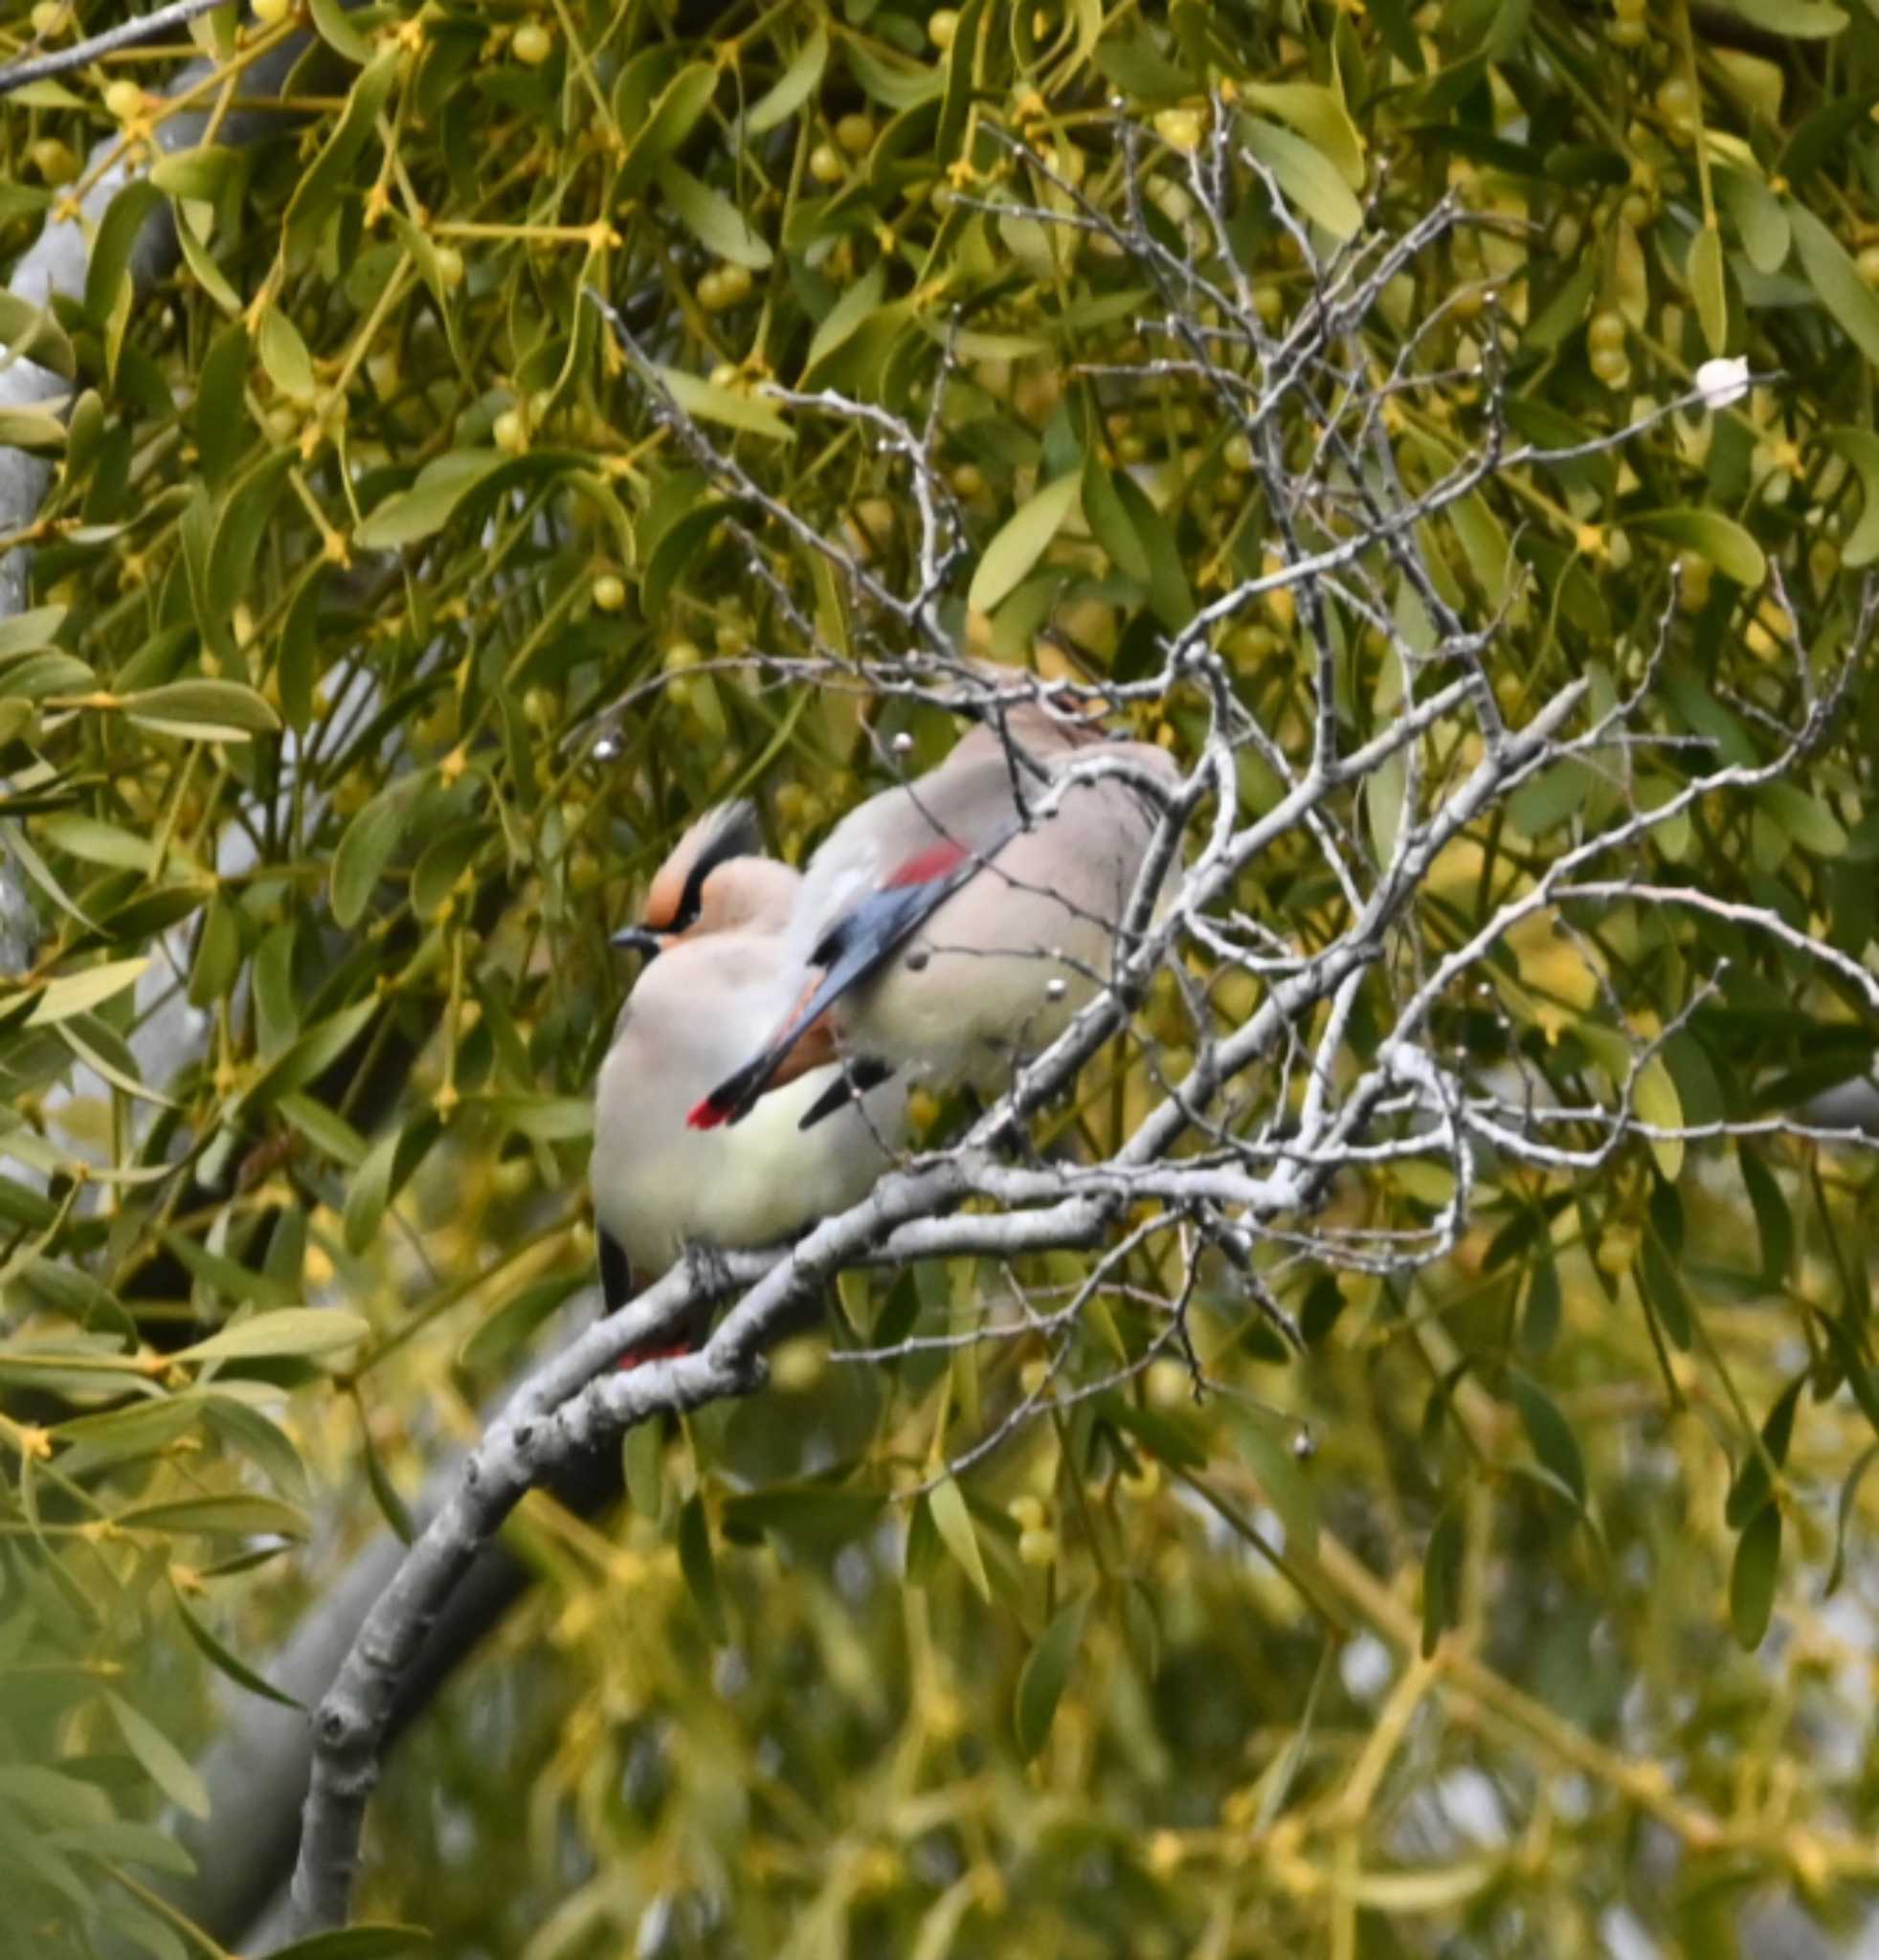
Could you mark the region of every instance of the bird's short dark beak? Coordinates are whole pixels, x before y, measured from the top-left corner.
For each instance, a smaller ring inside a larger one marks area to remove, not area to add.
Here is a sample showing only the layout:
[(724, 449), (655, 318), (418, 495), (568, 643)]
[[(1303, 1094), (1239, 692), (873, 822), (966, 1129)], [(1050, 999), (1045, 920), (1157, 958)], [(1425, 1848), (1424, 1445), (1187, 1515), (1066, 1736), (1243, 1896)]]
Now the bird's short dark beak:
[(663, 942), (660, 934), (645, 926), (628, 925), (613, 935), (611, 943), (615, 947), (639, 951), (648, 962), (656, 957), (661, 949)]

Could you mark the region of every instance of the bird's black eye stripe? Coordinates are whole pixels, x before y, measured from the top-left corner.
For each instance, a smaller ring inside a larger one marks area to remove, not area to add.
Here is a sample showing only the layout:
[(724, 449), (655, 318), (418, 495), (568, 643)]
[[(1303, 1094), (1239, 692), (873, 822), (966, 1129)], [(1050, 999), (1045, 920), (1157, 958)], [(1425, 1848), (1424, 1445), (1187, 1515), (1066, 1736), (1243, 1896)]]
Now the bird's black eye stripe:
[(686, 930), (700, 916), (704, 883), (712, 870), (735, 858), (756, 854), (762, 847), (753, 806), (746, 799), (727, 806), (712, 835), (690, 868), (674, 915), (664, 930), (675, 932)]

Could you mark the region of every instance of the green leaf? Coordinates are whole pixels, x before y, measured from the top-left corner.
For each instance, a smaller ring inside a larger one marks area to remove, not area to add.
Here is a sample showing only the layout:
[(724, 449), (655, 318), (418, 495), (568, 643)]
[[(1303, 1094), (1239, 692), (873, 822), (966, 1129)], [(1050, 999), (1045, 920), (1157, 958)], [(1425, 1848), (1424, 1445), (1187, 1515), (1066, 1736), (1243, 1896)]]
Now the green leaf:
[(1879, 362), (1879, 297), (1867, 285), (1850, 256), (1820, 218), (1797, 200), (1788, 199), (1785, 208), (1803, 270), (1823, 306), (1870, 362)]
[(115, 1692), (107, 1690), (104, 1697), (127, 1747), (168, 1800), (197, 1819), (207, 1819), (212, 1812), (208, 1787), (175, 1745), (143, 1713)]
[(303, 1710), (305, 1704), (273, 1685), (231, 1652), (195, 1615), (187, 1604), (171, 1574), (168, 1579), (172, 1602), (189, 1637), (209, 1663), (230, 1680), (249, 1692), (281, 1705)]
[(376, 1141), (352, 1180), (344, 1211), (344, 1236), (347, 1251), (358, 1256), (369, 1244), (386, 1210), (441, 1132), (441, 1124), (435, 1114), (425, 1113), (389, 1130)]
[(370, 1324), (357, 1315), (335, 1308), (294, 1307), (258, 1314), (172, 1353), (172, 1361), (200, 1363), (287, 1356), (310, 1356), (352, 1345), (370, 1336)]
[(132, 251), (149, 214), (161, 202), (161, 191), (144, 176), (127, 182), (115, 195), (99, 225), (87, 262), (84, 308), (94, 324), (103, 329), (127, 291)]
[(702, 244), (720, 258), (756, 272), (770, 268), (773, 256), (771, 248), (733, 203), (676, 164), (667, 162), (659, 167), (656, 179), (669, 205)]
[(956, 1481), (949, 1475), (927, 1494), (933, 1524), (946, 1546), (982, 1598), (990, 1602), (991, 1588), (969, 1508)]
[(1761, 1251), (1761, 1273), (1764, 1282), (1773, 1290), (1784, 1285), (1792, 1264), (1796, 1237), (1791, 1214), (1778, 1180), (1763, 1163), (1758, 1152), (1744, 1139), (1736, 1144), (1738, 1169), (1756, 1222)]
[(1691, 243), (1686, 269), (1702, 331), (1712, 355), (1725, 352), (1728, 340), (1728, 309), (1721, 234), (1712, 225), (1700, 228)]
[(247, 1536), (255, 1534), (270, 1534), (303, 1541), (311, 1531), (306, 1516), (299, 1507), (264, 1496), (233, 1494), (172, 1500), (133, 1506), (118, 1513), (115, 1522), (123, 1528), (177, 1534)]
[(680, 409), (691, 417), (777, 440), (791, 440), (792, 433), (789, 425), (777, 412), (758, 398), (742, 394), (684, 370), (668, 367), (655, 367), (653, 372)]
[(1230, 1406), (1230, 1425), (1240, 1451), (1260, 1485), (1263, 1494), (1285, 1526), (1287, 1548), (1308, 1554), (1315, 1548), (1320, 1528), (1317, 1491), (1290, 1445), (1289, 1437), (1275, 1434), (1269, 1419), (1241, 1404)]
[(1756, 800), (1797, 845), (1818, 856), (1832, 858), (1842, 856), (1849, 845), (1846, 834), (1823, 798), (1809, 793), (1792, 782), (1771, 782), (1756, 789)]
[(1849, 568), (1860, 569), (1879, 558), (1879, 434), (1868, 429), (1842, 426), (1822, 431), (1821, 439), (1853, 465), (1858, 476), (1863, 503), (1860, 519), (1847, 533), (1841, 546), (1842, 562)]
[(36, 452), (57, 452), (65, 447), (67, 436), (66, 425), (56, 415), (46, 411), (29, 408), (0, 407), (0, 446)]
[(410, 1546), (415, 1542), (417, 1531), (410, 1511), (391, 1480), (372, 1437), (369, 1424), (362, 1420), (360, 1430), (369, 1487), (381, 1516), (392, 1533), (403, 1545)]
[(683, 68), (659, 98), (637, 135), (633, 136), (615, 184), (615, 198), (638, 195), (651, 182), (658, 165), (678, 148), (697, 123), (717, 91), (718, 70), (709, 62), (697, 62)]
[(859, 278), (851, 283), (822, 320), (812, 338), (803, 365), (803, 386), (813, 386), (810, 376), (818, 364), (844, 344), (884, 301), (886, 276), (884, 260), (878, 260)]
[(171, 151), (162, 156), (149, 167), (149, 180), (166, 194), (180, 199), (211, 203), (214, 202), (239, 167), (236, 154), (227, 147), (214, 144), (184, 150)]
[(1082, 472), (1071, 470), (1034, 493), (1009, 519), (987, 546), (973, 578), (968, 602), (979, 611), (991, 612), (1024, 579), (1061, 530), (1081, 496)]
[(1824, 38), (1839, 34), (1848, 24), (1848, 15), (1827, 0), (1727, 0), (1731, 10), (1750, 25), (1775, 34), (1797, 39)]
[(1058, 1705), (1080, 1647), (1089, 1603), (1086, 1595), (1063, 1607), (1052, 1619), (1025, 1659), (1017, 1686), (1014, 1707), (1014, 1734), (1020, 1758), (1029, 1762), (1046, 1743)]
[(508, 459), (493, 447), (453, 451), (428, 464), (407, 490), (389, 496), (369, 513), (353, 533), (354, 542), (365, 550), (393, 550), (423, 540), (441, 530), (466, 498)]
[(1831, 1597), (1844, 1580), (1848, 1528), (1857, 1516), (1857, 1502), (1860, 1485), (1872, 1463), (1879, 1459), (1879, 1442), (1866, 1447), (1843, 1481), (1837, 1503), (1834, 1556), (1823, 1589), (1823, 1596)]
[(394, 780), (359, 810), (348, 824), (334, 854), (330, 877), (330, 902), (336, 924), (350, 929), (364, 917), (378, 884), (402, 838), (413, 790), (411, 778)]
[(218, 492), (255, 432), (244, 400), (250, 352), (249, 339), (243, 321), (235, 318), (222, 327), (211, 343), (198, 369), (196, 397), (190, 413), (194, 436), (205, 478), (211, 489)]
[(465, 1340), (458, 1355), (459, 1366), (477, 1373), (499, 1366), (562, 1305), (591, 1276), (566, 1272), (529, 1284), (477, 1326)]
[(1117, 568), (1145, 588), (1152, 575), (1148, 551), (1118, 494), (1116, 479), (1093, 450), (1085, 457), (1081, 489), (1083, 513), (1091, 532)]
[(1431, 1533), (1423, 1564), (1421, 1654), (1425, 1659), (1432, 1655), (1443, 1633), (1459, 1623), (1465, 1544), (1462, 1508), (1458, 1500), (1443, 1507)]
[(257, 333), (256, 350), (268, 378), (280, 392), (302, 406), (310, 406), (319, 392), (309, 350), (297, 327), (278, 306), (270, 304), (262, 314)]
[(77, 353), (69, 338), (46, 305), (37, 305), (11, 292), (0, 292), (0, 342), (11, 359), (31, 361), (72, 382), (78, 375)]
[(728, 1637), (708, 1520), (701, 1498), (695, 1493), (681, 1509), (678, 1524), (678, 1549), (682, 1572), (710, 1637), (722, 1645)]
[(1287, 200), (1308, 217), (1340, 241), (1354, 236), (1363, 222), (1362, 209), (1336, 165), (1319, 149), (1288, 130), (1255, 117), (1243, 116), (1238, 120), (1241, 136), (1251, 153), (1268, 167)]
[(8, 660), (20, 654), (36, 650), (51, 644), (56, 636), (71, 609), (63, 605), (47, 605), (26, 610), (0, 622), (0, 660)]
[(278, 733), (281, 720), (259, 692), (238, 682), (206, 679), (176, 681), (120, 697), (122, 710), (138, 724), (187, 739), (246, 741), (254, 733)]
[(1583, 1461), (1577, 1439), (1556, 1404), (1536, 1382), (1515, 1370), (1509, 1376), (1509, 1387), (1537, 1460), (1569, 1491), (1581, 1512), (1586, 1508), (1587, 1493)]
[(1770, 1502), (1749, 1524), (1738, 1540), (1730, 1579), (1730, 1615), (1735, 1637), (1745, 1650), (1758, 1647), (1770, 1623), (1778, 1570), (1782, 1527), (1779, 1506)]
[(829, 53), (828, 38), (818, 23), (771, 89), (752, 105), (744, 120), (746, 133), (759, 136), (786, 121), (811, 99), (821, 79)]
[(57, 812), (41, 818), (37, 834), (54, 848), (85, 861), (136, 872), (150, 878), (158, 871), (156, 840), (79, 812)]
[(1622, 521), (1625, 530), (1654, 537), (1702, 556), (1731, 579), (1750, 590), (1758, 587), (1766, 576), (1766, 561), (1759, 546), (1741, 524), (1716, 511), (1692, 508), (1675, 508), (1626, 516)]
[(774, 1484), (731, 1498), (724, 1503), (719, 1521), (726, 1539), (750, 1544), (770, 1532), (820, 1545), (842, 1543), (869, 1527), (879, 1516), (884, 1500), (878, 1490), (828, 1481), (808, 1481)]
[(891, 111), (901, 112), (940, 96), (945, 80), (940, 70), (880, 53), (858, 36), (849, 36), (841, 43), (844, 61), (866, 95)]
[[(1632, 1104), (1639, 1119), (1655, 1127), (1670, 1131), (1684, 1126), (1684, 1114), (1680, 1095), (1662, 1054), (1652, 1056), (1640, 1069), (1632, 1085)], [(1686, 1147), (1681, 1138), (1651, 1138), (1647, 1144), (1660, 1174), (1667, 1184), (1674, 1184), (1680, 1174)]]
[(1770, 278), (1779, 272), (1787, 259), (1792, 246), (1792, 230), (1781, 203), (1761, 179), (1745, 171), (1719, 166), (1712, 172), (1718, 202), (1728, 214), (1749, 262), (1756, 271)]
[(1239, 100), (1286, 123), (1332, 165), (1352, 191), (1362, 189), (1366, 174), (1362, 142), (1341, 97), (1329, 88), (1308, 83), (1262, 83), (1239, 82)]
[(152, 963), (148, 955), (106, 963), (47, 983), (28, 1019), (28, 1026), (45, 1026), (83, 1013), (131, 986)]
[(1128, 474), (1118, 474), (1112, 481), (1116, 496), (1147, 555), (1150, 568), (1148, 590), (1151, 609), (1161, 626), (1173, 633), (1188, 623), (1197, 610), (1174, 532), (1148, 494)]
[(333, 1065), (378, 1013), (381, 1003), (372, 995), (320, 1021), (270, 1062), (240, 1096), (243, 1108), (268, 1108)]
[(376, 120), (390, 94), (404, 56), (401, 47), (385, 47), (353, 82), (341, 117), (314, 160), (301, 175), (287, 209), (284, 224), (288, 237), (308, 242), (337, 202), (356, 161), (372, 136)]
[(344, 0), (310, 0), (310, 13), (315, 30), (327, 46), (355, 66), (363, 67), (372, 59), (375, 45), (359, 33), (350, 22)]

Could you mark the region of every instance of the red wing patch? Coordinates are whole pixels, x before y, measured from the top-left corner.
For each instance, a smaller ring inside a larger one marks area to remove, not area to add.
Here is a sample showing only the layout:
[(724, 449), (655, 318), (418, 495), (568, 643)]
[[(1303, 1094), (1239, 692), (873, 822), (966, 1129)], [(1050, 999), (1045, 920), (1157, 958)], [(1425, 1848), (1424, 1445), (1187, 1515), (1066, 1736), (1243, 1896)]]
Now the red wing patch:
[(932, 882), (946, 876), (966, 859), (969, 854), (964, 845), (951, 841), (942, 841), (919, 853), (901, 866), (885, 882), (885, 890), (906, 888)]

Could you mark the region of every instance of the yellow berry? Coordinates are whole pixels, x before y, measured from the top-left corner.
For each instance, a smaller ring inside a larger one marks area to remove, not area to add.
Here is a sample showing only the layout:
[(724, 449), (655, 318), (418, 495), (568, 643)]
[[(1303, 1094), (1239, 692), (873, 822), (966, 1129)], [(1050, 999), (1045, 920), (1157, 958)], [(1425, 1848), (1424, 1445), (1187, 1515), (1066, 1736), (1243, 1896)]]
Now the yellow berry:
[(830, 185), (839, 182), (845, 173), (842, 158), (834, 145), (823, 142), (814, 148), (808, 161), (808, 168), (811, 176), (820, 183)]
[(69, 22), (69, 13), (65, 0), (38, 0), (32, 10), (30, 16), (31, 26), (35, 36), (42, 40), (49, 39), (63, 32)]
[(1857, 264), (1860, 275), (1868, 284), (1879, 286), (1879, 243), (1866, 245), (1858, 254)]
[(607, 573), (596, 579), (592, 589), (593, 601), (596, 608), (606, 612), (617, 612), (624, 607), (628, 595), (624, 581), (616, 574)]
[(837, 145), (852, 155), (860, 156), (866, 153), (874, 142), (875, 125), (871, 117), (863, 112), (854, 112), (841, 117), (833, 127)]
[(446, 289), (452, 289), (460, 284), (464, 277), (464, 263), (460, 251), (448, 244), (436, 247), (435, 255), (439, 280)]
[(668, 648), (663, 659), (663, 671), (669, 675), (678, 675), (697, 666), (703, 658), (701, 651), (696, 644), (688, 640), (681, 640), (674, 643)]
[(975, 463), (964, 462), (955, 467), (951, 474), (951, 484), (956, 493), (962, 497), (972, 498), (980, 494), (987, 485), (983, 471)]
[(1659, 113), (1673, 123), (1686, 122), (1692, 116), (1695, 105), (1694, 92), (1688, 80), (1680, 77), (1671, 77), (1663, 82), (1657, 90), (1655, 100)]
[(1602, 348), (1594, 350), (1589, 357), (1589, 365), (1595, 376), (1615, 391), (1627, 386), (1631, 375), (1631, 366), (1622, 349)]
[(251, 10), (257, 21), (262, 25), (276, 25), (286, 17), (292, 9), (293, 0), (251, 0)]
[(1198, 146), (1202, 133), (1202, 124), (1199, 113), (1192, 108), (1173, 108), (1158, 112), (1153, 119), (1155, 130), (1171, 147), (1185, 152), (1192, 152)]
[(1589, 323), (1587, 330), (1588, 346), (1595, 352), (1620, 350), (1623, 348), (1626, 337), (1626, 327), (1622, 316), (1615, 310), (1607, 309), (1595, 315)]
[(1044, 1506), (1037, 1496), (1023, 1495), (1010, 1501), (1006, 1507), (1008, 1514), (1022, 1530), (1038, 1530), (1043, 1527), (1045, 1520)]
[(124, 78), (114, 81), (105, 89), (103, 100), (107, 112), (120, 122), (127, 122), (144, 113), (147, 100), (145, 90), (135, 81)]
[(526, 447), (527, 435), (523, 416), (518, 410), (510, 409), (503, 412), (496, 417), (492, 426), (492, 437), (496, 446), (513, 454), (519, 453)]
[(1243, 434), (1236, 434), (1228, 438), (1223, 447), (1222, 455), (1228, 468), (1238, 474), (1247, 474), (1253, 469), (1254, 459), (1250, 442)]
[(1055, 1533), (1047, 1530), (1026, 1530), (1020, 1533), (1018, 1548), (1018, 1555), (1020, 1562), (1028, 1566), (1039, 1568), (1052, 1566), (1059, 1556), (1059, 1543)]
[(959, 20), (958, 12), (951, 8), (934, 11), (928, 18), (927, 31), (928, 38), (937, 49), (944, 51), (950, 49), (956, 35)]
[(1634, 190), (1626, 195), (1620, 206), (1620, 213), (1624, 222), (1637, 231), (1649, 223), (1653, 212), (1652, 201), (1642, 191)]
[(716, 268), (705, 272), (699, 279), (695, 288), (695, 296), (700, 305), (707, 312), (720, 311), (728, 303), (725, 297), (722, 272)]
[(720, 269), (719, 278), (723, 302), (727, 306), (738, 304), (749, 297), (752, 287), (752, 276), (748, 268), (740, 264), (728, 264)]
[(552, 51), (552, 37), (546, 26), (536, 21), (528, 21), (515, 31), (510, 43), (511, 51), (517, 59), (527, 65), (536, 66), (546, 61)]
[(1648, 37), (1644, 22), (1641, 19), (1630, 19), (1622, 17), (1614, 21), (1607, 33), (1613, 44), (1621, 49), (1633, 50), (1644, 45)]
[(45, 137), (34, 141), (28, 147), (27, 154), (41, 177), (48, 185), (56, 187), (70, 182), (78, 175), (79, 167), (78, 158), (68, 145), (55, 138)]

